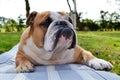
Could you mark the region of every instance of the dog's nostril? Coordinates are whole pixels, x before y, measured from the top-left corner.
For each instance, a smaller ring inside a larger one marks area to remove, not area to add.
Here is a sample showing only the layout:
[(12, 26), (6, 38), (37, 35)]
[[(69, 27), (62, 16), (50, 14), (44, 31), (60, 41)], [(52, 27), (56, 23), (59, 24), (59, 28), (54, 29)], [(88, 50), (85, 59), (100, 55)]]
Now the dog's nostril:
[(66, 26), (68, 24), (64, 21), (58, 21), (57, 20), (56, 25)]

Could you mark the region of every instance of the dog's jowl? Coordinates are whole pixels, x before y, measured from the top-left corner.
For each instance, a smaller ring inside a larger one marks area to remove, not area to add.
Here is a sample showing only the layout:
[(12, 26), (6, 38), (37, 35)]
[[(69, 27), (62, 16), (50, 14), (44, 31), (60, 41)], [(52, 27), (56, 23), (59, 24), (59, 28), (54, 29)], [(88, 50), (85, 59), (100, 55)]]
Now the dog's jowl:
[(34, 71), (34, 66), (37, 65), (49, 65), (60, 64), (73, 63), (77, 63), (84, 64), (95, 69), (97, 69), (104, 70), (104, 69), (108, 70), (112, 69), (112, 65), (108, 62), (104, 60), (96, 58), (96, 57), (91, 54), (91, 52), (85, 50), (76, 44), (76, 33), (73, 26), (72, 21), (68, 15), (63, 12), (54, 12), (48, 11), (39, 13), (34, 11), (29, 16), (26, 22), (26, 23), (29, 27), (24, 31), (21, 37), (20, 43), (17, 54), (16, 59), (16, 72), (29, 72)]

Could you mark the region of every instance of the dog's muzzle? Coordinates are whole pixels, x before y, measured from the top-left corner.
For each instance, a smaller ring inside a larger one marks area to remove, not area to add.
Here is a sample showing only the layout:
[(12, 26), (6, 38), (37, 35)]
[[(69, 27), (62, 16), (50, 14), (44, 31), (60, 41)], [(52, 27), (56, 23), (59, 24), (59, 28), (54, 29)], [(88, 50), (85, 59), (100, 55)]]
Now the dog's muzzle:
[(75, 47), (76, 43), (76, 36), (75, 31), (72, 24), (65, 20), (59, 20), (61, 21), (56, 21), (52, 23), (51, 24), (49, 27), (47, 32), (45, 36), (44, 43), (44, 47), (46, 51), (52, 51), (60, 49), (70, 49)]

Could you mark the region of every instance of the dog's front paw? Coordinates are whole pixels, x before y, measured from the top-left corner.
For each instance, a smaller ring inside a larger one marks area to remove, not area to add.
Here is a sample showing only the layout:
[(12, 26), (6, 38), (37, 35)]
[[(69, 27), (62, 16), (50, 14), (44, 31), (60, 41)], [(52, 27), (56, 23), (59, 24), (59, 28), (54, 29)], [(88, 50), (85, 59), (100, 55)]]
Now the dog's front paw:
[(95, 58), (88, 61), (88, 66), (89, 66), (97, 70), (106, 70), (107, 71), (112, 69), (113, 67), (111, 63), (102, 59)]
[(34, 71), (33, 66), (33, 64), (27, 61), (24, 62), (20, 64), (16, 67), (16, 72), (18, 73), (22, 72), (20, 73), (29, 72), (33, 72)]

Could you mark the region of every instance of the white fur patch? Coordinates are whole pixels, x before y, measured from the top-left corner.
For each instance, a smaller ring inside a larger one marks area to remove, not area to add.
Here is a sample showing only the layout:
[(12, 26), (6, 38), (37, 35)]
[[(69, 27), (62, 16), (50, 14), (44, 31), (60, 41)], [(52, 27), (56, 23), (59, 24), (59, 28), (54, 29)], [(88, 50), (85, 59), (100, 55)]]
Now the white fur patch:
[(59, 18), (59, 16), (62, 16), (56, 12), (50, 12), (51, 15), (49, 16), (54, 20), (60, 19)]
[(110, 70), (112, 68), (112, 64), (107, 61), (106, 61), (102, 59), (95, 58), (90, 60), (89, 59), (88, 66), (89, 66), (95, 69), (101, 70), (106, 69)]
[(38, 48), (34, 43), (32, 39), (32, 37), (30, 37), (27, 41), (26, 45), (23, 47), (23, 49), (27, 55), (34, 59), (35, 57), (35, 61), (36, 60), (35, 56), (39, 58), (42, 58), (46, 60), (50, 59), (52, 55), (52, 53), (46, 51), (42, 48)]
[[(23, 49), (26, 55), (27, 54), (29, 56), (34, 63), (35, 64), (41, 64), (45, 65), (54, 64), (61, 64), (73, 62), (74, 49), (69, 49), (71, 50), (68, 49), (64, 51), (58, 52), (48, 52), (43, 48), (38, 48), (34, 43), (32, 39), (32, 37), (30, 37), (27, 41), (26, 45), (24, 45)], [(50, 61), (49, 59), (51, 58), (55, 58), (57, 60), (54, 61)]]
[(61, 64), (70, 63), (74, 62), (73, 55), (74, 57), (74, 49), (68, 49), (64, 52), (60, 53), (56, 53), (52, 56), (56, 56), (54, 57), (58, 58), (58, 61), (57, 59), (55, 63), (57, 64)]
[(55, 33), (59, 30), (49, 30), (49, 27), (48, 30), (45, 36), (44, 43), (44, 49), (48, 51), (51, 51), (53, 47), (55, 40), (55, 35), (54, 37)]

